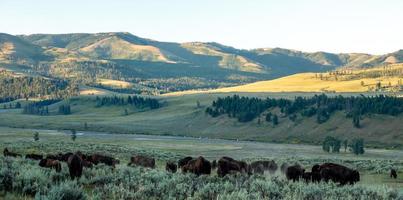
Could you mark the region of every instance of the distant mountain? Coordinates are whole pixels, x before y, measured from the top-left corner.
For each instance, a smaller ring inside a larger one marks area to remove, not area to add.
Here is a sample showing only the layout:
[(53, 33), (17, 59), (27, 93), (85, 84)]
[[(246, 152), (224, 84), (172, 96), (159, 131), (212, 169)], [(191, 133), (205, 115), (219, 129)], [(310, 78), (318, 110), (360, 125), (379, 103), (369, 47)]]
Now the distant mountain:
[(41, 60), (46, 60), (49, 58), (44, 55), (44, 50), (39, 46), (35, 45), (20, 38), (9, 34), (0, 33), (0, 62), (11, 63), (26, 63), (24, 64), (34, 63)]
[(195, 42), (184, 43), (162, 42), (143, 38), (124, 32), (100, 33), (92, 34), (84, 33), (62, 34), (44, 34), (22, 35), (15, 36), (7, 34), (0, 34), (0, 66), (23, 72), (42, 74), (49, 76), (79, 79), (87, 83), (97, 81), (93, 79), (103, 78), (135, 82), (141, 79), (152, 79), (159, 84), (150, 84), (146, 86), (172, 90), (175, 86), (171, 82), (162, 84), (162, 80), (172, 79), (176, 81), (185, 78), (192, 81), (188, 82), (190, 88), (219, 87), (270, 79), (303, 72), (320, 72), (327, 71), (342, 67), (351, 67), (356, 68), (376, 66), (386, 64), (403, 62), (403, 50), (384, 55), (373, 55), (356, 53), (346, 54), (337, 54), (322, 52), (310, 53), (299, 51), (277, 48), (265, 48), (248, 50), (238, 49), (213, 42), (209, 43)]

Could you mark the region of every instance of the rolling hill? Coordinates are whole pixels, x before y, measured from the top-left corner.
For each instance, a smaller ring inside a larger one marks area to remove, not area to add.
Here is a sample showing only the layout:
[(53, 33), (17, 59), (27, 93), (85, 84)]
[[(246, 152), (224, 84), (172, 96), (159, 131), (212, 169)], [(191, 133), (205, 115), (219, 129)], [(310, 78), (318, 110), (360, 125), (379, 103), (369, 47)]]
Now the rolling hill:
[(327, 73), (301, 73), (288, 76), (272, 80), (264, 81), (260, 81), (253, 83), (238, 86), (215, 89), (214, 90), (198, 91), (193, 90), (170, 93), (165, 95), (179, 95), (199, 93), (215, 93), (238, 92), (331, 92), (372, 92), (376, 91), (391, 92), (398, 92), (403, 90), (403, 64), (394, 64), (366, 69), (344, 70), (338, 70)]
[(322, 72), (342, 68), (365, 68), (387, 64), (403, 62), (403, 50), (384, 55), (373, 55), (357, 53), (348, 53), (336, 54), (324, 52), (315, 52), (311, 53), (278, 48), (264, 48), (248, 50), (238, 49), (213, 42), (191, 42), (185, 43), (163, 42), (142, 38), (126, 32), (112, 32), (108, 33), (36, 34), (15, 36), (6, 34), (0, 34), (0, 67), (19, 72), (58, 78), (64, 78), (73, 79), (85, 84), (96, 84), (99, 79), (109, 79), (134, 83), (133, 87), (140, 85), (140, 91), (151, 90), (155, 93), (163, 93), (181, 90), (217, 88), (244, 84), (258, 81), (278, 78), (298, 73), (311, 72)]

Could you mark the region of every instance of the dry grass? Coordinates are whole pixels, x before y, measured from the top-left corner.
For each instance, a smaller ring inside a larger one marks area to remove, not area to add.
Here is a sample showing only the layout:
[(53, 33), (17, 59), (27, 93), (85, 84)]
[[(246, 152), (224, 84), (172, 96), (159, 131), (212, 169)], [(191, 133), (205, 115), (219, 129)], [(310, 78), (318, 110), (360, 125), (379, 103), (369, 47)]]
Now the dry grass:
[(132, 86), (133, 84), (129, 82), (116, 80), (108, 79), (99, 79), (98, 78), (97, 83), (107, 86), (118, 88), (128, 88)]
[[(205, 91), (194, 91), (196, 90), (178, 92), (166, 94), (166, 96), (171, 96), (201, 93), (215, 93), (238, 92), (366, 92), (374, 89), (376, 84), (380, 82), (382, 86), (388, 86), (389, 82), (393, 86), (397, 85), (399, 81), (403, 80), (403, 76), (384, 76), (377, 78), (357, 78), (349, 80), (342, 79), (347, 76), (340, 75), (338, 81), (331, 77), (327, 81), (324, 77), (321, 81), (319, 77), (320, 73), (302, 73), (288, 76), (273, 80), (265, 81), (261, 81), (249, 84), (238, 86)], [(375, 68), (352, 71), (353, 75), (361, 74), (371, 72), (380, 71), (384, 69), (383, 67), (378, 67)], [(403, 65), (393, 65), (387, 67), (391, 70), (398, 69), (403, 69)], [(329, 76), (329, 73), (322, 73), (323, 77)]]
[(168, 62), (172, 62), (157, 48), (152, 46), (144, 45), (138, 45), (122, 40), (115, 36), (109, 37), (99, 41), (86, 47), (80, 49), (80, 51), (89, 53), (98, 51), (98, 49), (106, 49), (110, 52), (110, 56), (117, 59), (126, 59), (138, 54), (145, 53), (151, 54), (157, 61)]

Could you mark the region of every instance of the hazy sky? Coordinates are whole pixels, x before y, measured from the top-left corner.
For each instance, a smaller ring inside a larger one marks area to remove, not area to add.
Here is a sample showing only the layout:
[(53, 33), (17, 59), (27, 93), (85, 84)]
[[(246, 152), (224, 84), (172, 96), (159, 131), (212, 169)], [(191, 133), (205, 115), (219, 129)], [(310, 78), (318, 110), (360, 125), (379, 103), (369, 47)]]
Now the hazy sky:
[(213, 41), (239, 48), (278, 47), (309, 51), (350, 52), (361, 52), (379, 54), (395, 51), (403, 48), (403, 0), (58, 0), (0, 0), (0, 32), (15, 34), (48, 33), (95, 32), (111, 32), (124, 31), (143, 37), (163, 41), (185, 42), (192, 41)]

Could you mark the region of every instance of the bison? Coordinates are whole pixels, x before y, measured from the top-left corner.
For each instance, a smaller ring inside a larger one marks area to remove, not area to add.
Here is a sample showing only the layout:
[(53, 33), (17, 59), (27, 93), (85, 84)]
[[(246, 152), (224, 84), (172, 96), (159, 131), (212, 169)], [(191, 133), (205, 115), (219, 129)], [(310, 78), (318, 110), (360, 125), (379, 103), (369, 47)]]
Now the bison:
[(302, 179), (306, 182), (312, 182), (313, 181), (312, 178), (312, 172), (304, 172), (302, 175)]
[(296, 164), (297, 165), (289, 166), (286, 170), (286, 176), (288, 180), (292, 180), (294, 182), (299, 180), (303, 175), (305, 171), (305, 169), (303, 169), (300, 165)]
[(179, 160), (178, 163), (178, 168), (181, 168), (194, 158), (191, 157), (189, 156), (187, 157), (185, 157)]
[(211, 163), (203, 157), (201, 156), (200, 155), (197, 159), (193, 159), (189, 161), (183, 166), (182, 167), (182, 172), (190, 172), (195, 174), (198, 176), (202, 175), (203, 174), (211, 174)]
[(97, 164), (102, 163), (109, 166), (115, 167), (115, 165), (120, 163), (120, 161), (114, 158), (107, 156), (99, 154), (93, 154), (88, 158), (86, 159), (96, 165), (99, 165)]
[(68, 159), (67, 162), (69, 170), (69, 172), (71, 179), (79, 178), (82, 176), (83, 166), (83, 161), (80, 155), (76, 153), (76, 154), (71, 155)]
[(312, 167), (311, 172), (311, 180), (314, 182), (320, 182), (321, 180), (320, 169), (320, 165), (316, 164)]
[(10, 152), (6, 147), (3, 151), (3, 155), (6, 157), (21, 157), (21, 154), (16, 153), (12, 152)]
[(251, 173), (251, 168), (246, 162), (242, 161), (238, 161), (232, 158), (228, 157), (223, 157), (219, 159), (218, 163), (217, 172), (218, 176), (223, 177), (228, 174), (235, 173), (246, 173), (250, 175)]
[(74, 154), (70, 152), (63, 154), (59, 154), (58, 157), (59, 162), (60, 161), (67, 162), (69, 157)]
[(165, 169), (167, 169), (165, 170), (172, 173), (176, 173), (177, 171), (177, 167), (176, 163), (172, 162), (167, 162), (166, 165)]
[(349, 183), (349, 184), (353, 184), (359, 181), (360, 181), (360, 175), (358, 171), (357, 170), (353, 170), (347, 167), (338, 164), (332, 163), (327, 163), (320, 165), (320, 176), (321, 176), (323, 180), (327, 181), (331, 180), (334, 182), (340, 183), (342, 185)]
[(56, 172), (61, 172), (61, 165), (59, 161), (58, 160), (48, 159), (42, 159), (41, 161), (40, 159), (39, 166), (41, 167), (48, 168), (52, 168), (56, 170)]
[(26, 159), (37, 160), (42, 160), (43, 159), (43, 155), (35, 154), (26, 154), (25, 157)]
[(128, 166), (133, 166), (131, 165), (138, 166), (139, 166), (151, 168), (155, 168), (155, 160), (154, 158), (138, 155), (134, 156), (132, 156), (130, 162), (129, 161)]
[(391, 169), (390, 173), (390, 177), (396, 179), (397, 177), (397, 171), (395, 169)]

